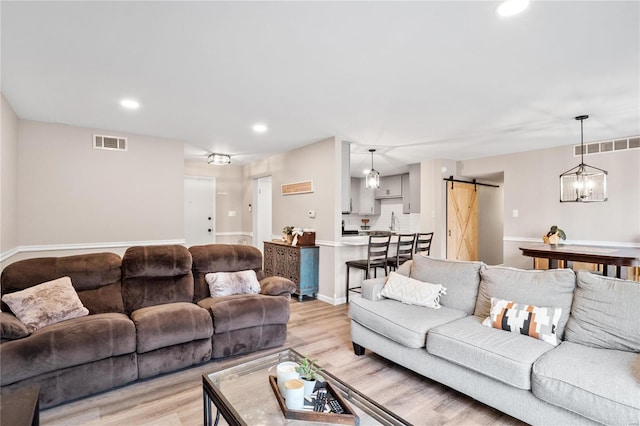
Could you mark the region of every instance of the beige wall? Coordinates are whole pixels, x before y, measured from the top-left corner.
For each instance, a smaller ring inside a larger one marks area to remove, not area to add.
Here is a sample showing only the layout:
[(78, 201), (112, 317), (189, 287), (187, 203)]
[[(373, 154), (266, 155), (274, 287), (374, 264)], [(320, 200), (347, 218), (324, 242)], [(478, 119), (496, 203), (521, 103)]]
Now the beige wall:
[[(585, 163), (607, 170), (608, 201), (603, 203), (559, 203), (559, 174), (579, 164), (579, 157), (573, 157), (571, 145), (554, 148), (458, 162), (458, 175), (469, 177), (504, 171), (504, 263), (510, 266), (530, 268), (532, 260), (521, 255), (518, 246), (530, 239), (539, 240), (551, 225), (557, 225), (565, 231), (569, 242), (601, 244), (640, 244), (640, 150), (634, 150), (586, 156)], [(518, 210), (518, 217), (513, 217), (513, 210)]]
[[(246, 217), (243, 213), (243, 209), (248, 212), (248, 204), (243, 205), (243, 176), (244, 168), (233, 164), (224, 166), (216, 166), (208, 164), (206, 159), (190, 159), (185, 161), (184, 175), (214, 177), (216, 184), (216, 243), (236, 243), (240, 240), (250, 235), (252, 226), (250, 221), (245, 223)], [(235, 212), (236, 216), (230, 216), (228, 212)]]
[(147, 242), (183, 239), (183, 191), (184, 164), (183, 143), (175, 141), (115, 132), (115, 134), (128, 137), (128, 151), (124, 152), (93, 149), (92, 133), (114, 134), (114, 132), (31, 121), (19, 120), (19, 225), (18, 237), (21, 246), (71, 245), (116, 242)]
[[(252, 202), (254, 179), (271, 175), (273, 188), (272, 203), (272, 231), (277, 236), (283, 227), (289, 225), (298, 227), (315, 229), (317, 242), (320, 246), (319, 298), (332, 303), (336, 296), (336, 286), (341, 286), (336, 281), (337, 267), (344, 268), (344, 264), (337, 265), (335, 261), (335, 239), (340, 233), (339, 222), (341, 214), (340, 198), (341, 192), (340, 180), (341, 160), (340, 141), (333, 137), (306, 146), (253, 163), (244, 167), (243, 175), (242, 218), (243, 226), (252, 226), (252, 214), (248, 212), (248, 204)], [(313, 180), (313, 193), (290, 195), (281, 195), (281, 184)], [(308, 218), (307, 214), (308, 210), (316, 210), (316, 219)]]
[(18, 247), (18, 123), (18, 119), (13, 109), (3, 95), (1, 95), (1, 130), (0, 153), (0, 179), (1, 183), (0, 190), (0, 258), (11, 254)]

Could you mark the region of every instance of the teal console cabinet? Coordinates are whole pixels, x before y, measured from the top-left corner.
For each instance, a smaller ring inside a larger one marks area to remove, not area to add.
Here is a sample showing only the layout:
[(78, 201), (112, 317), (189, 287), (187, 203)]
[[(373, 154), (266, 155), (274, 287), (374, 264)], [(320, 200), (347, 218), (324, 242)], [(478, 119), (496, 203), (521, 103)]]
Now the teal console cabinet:
[(294, 282), (296, 286), (296, 291), (299, 301), (303, 301), (303, 296), (308, 296), (317, 297), (319, 281), (319, 246), (292, 246), (276, 241), (269, 242), (264, 241), (264, 271), (266, 276), (279, 276), (287, 278)]

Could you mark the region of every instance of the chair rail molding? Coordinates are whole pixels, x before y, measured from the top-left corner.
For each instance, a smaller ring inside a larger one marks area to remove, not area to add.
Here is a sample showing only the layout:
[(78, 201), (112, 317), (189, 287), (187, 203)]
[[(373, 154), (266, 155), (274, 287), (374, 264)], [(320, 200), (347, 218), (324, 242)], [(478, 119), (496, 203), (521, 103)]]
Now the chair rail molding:
[[(563, 244), (594, 246), (609, 247), (613, 247), (636, 248), (640, 248), (640, 242), (628, 242), (606, 241), (575, 240), (567, 240), (563, 242)], [(503, 241), (507, 242), (528, 243), (542, 243), (542, 238), (518, 237), (508, 236), (503, 237)]]

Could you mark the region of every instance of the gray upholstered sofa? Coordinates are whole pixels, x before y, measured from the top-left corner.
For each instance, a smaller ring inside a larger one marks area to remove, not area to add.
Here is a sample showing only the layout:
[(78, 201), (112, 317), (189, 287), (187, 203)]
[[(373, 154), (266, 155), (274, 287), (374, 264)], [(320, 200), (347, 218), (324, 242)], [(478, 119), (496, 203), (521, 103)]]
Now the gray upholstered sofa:
[[(31, 333), (11, 312), (3, 302), (0, 317), (0, 384), (3, 390), (31, 385), (40, 385), (40, 407), (47, 407), (139, 380), (222, 357), (241, 354), (282, 345), (286, 338), (290, 296), (296, 286), (290, 281), (279, 277), (263, 278), (261, 252), (254, 247), (237, 245), (212, 245), (187, 248), (177, 245), (130, 247), (122, 257), (112, 253), (103, 253), (64, 257), (36, 258), (16, 262), (4, 268), (0, 281), (3, 295), (21, 290), (68, 275), (81, 302), (90, 311), (88, 315), (44, 326)], [(210, 272), (231, 272), (250, 269), (255, 270), (262, 291), (258, 294), (233, 295), (211, 298), (204, 276)]]
[[(556, 425), (601, 423), (623, 425), (640, 424), (640, 283), (604, 277), (580, 270), (577, 275), (571, 270), (528, 271), (502, 267), (489, 267), (479, 262), (456, 262), (416, 256), (397, 271), (401, 274), (425, 282), (441, 284), (448, 289), (440, 298), (440, 310), (411, 305), (380, 296), (386, 278), (364, 281), (362, 295), (350, 299), (351, 336), (356, 354), (363, 355), (366, 348), (405, 367), (468, 395), (475, 399), (531, 424)], [(562, 308), (562, 314), (554, 331), (560, 343), (556, 346), (528, 336), (482, 325), (491, 308), (491, 297), (542, 307)]]

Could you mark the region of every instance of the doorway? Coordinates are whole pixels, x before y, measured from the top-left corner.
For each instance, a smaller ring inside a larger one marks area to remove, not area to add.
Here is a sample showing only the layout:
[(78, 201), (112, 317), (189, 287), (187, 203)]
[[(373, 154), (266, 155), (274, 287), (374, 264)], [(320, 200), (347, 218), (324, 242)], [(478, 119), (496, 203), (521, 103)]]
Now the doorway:
[(216, 205), (215, 201), (216, 187), (215, 178), (209, 177), (185, 176), (184, 181), (184, 227), (185, 243), (187, 247), (198, 245), (211, 244), (215, 243), (215, 237), (216, 233), (215, 224), (215, 218), (214, 214)]
[(272, 240), (273, 231), (272, 230), (272, 180), (270, 176), (254, 179), (253, 192), (253, 236), (253, 241), (251, 244), (263, 252), (263, 242)]
[(447, 182), (447, 259), (474, 261), (478, 259), (478, 201), (476, 185), (467, 183), (453, 182)]

